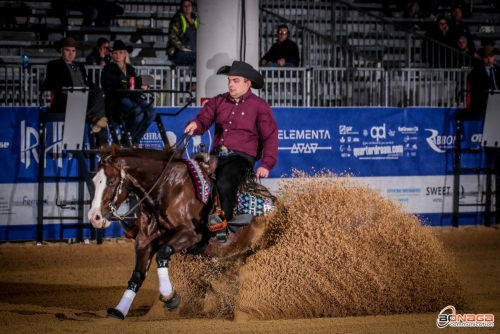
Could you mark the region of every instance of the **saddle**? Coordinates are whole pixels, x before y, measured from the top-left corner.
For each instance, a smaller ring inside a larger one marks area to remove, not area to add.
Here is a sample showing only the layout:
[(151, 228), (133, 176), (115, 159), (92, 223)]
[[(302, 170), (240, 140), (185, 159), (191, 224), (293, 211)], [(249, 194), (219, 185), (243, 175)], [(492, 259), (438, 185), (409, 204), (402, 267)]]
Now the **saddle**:
[[(248, 177), (246, 182), (241, 185), (238, 192), (238, 205), (234, 208), (233, 219), (228, 222), (225, 217), (225, 214), (220, 205), (220, 199), (214, 181), (216, 178), (215, 171), (217, 167), (218, 160), (216, 156), (205, 153), (200, 153), (192, 157), (197, 164), (200, 170), (196, 175), (191, 171), (193, 168), (189, 168), (194, 180), (197, 185), (198, 199), (203, 201), (208, 205), (207, 196), (201, 196), (201, 190), (206, 188), (206, 184), (210, 185), (211, 189), (210, 193), (212, 201), (212, 209), (209, 215), (207, 223), (207, 227), (210, 232), (214, 233), (218, 241), (222, 243), (226, 242), (228, 232), (236, 233), (240, 228), (250, 224), (254, 216), (261, 216), (273, 209), (275, 198), (266, 187), (259, 183), (253, 177)], [(201, 179), (200, 174), (203, 175), (204, 185), (198, 183)]]

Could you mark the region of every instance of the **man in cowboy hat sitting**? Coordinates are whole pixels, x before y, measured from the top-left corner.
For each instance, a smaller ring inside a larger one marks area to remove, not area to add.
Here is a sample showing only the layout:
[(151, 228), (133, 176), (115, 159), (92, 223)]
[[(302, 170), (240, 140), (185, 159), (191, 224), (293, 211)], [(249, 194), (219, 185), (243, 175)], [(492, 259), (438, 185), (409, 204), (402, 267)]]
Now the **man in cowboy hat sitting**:
[[(238, 188), (253, 171), (255, 162), (261, 158), (260, 164), (255, 173), (257, 177), (267, 178), (270, 170), (275, 167), (277, 161), (278, 147), (278, 128), (271, 109), (268, 103), (253, 93), (250, 88), (258, 89), (262, 88), (264, 82), (260, 73), (247, 63), (239, 61), (234, 61), (231, 66), (222, 66), (216, 74), (228, 75), (228, 92), (217, 96), (209, 100), (199, 112), (194, 120), (190, 121), (183, 132), (190, 134), (203, 135), (215, 121), (214, 147), (219, 159), (217, 170), (216, 188), (221, 200), (222, 216), (211, 214), (208, 220), (208, 225), (214, 225), (220, 223), (224, 217), (229, 223), (233, 217), (233, 211), (237, 203), (237, 196)], [(222, 233), (215, 233), (220, 242), (225, 242), (227, 238), (225, 228)]]
[(92, 119), (92, 131), (96, 133), (97, 145), (108, 145), (107, 122), (107, 118), (105, 117), (104, 94), (102, 90), (90, 80), (86, 71), (84, 65), (73, 61), (76, 55), (76, 50), (77, 46), (73, 37), (68, 37), (63, 39), (57, 44), (61, 54), (61, 58), (51, 61), (47, 65), (47, 72), (44, 84), (44, 89), (53, 91), (53, 99), (51, 103), (50, 112), (63, 113), (66, 111), (67, 97), (67, 92), (60, 90), (64, 87), (90, 87), (88, 98), (87, 113)]
[(486, 110), (488, 94), (489, 90), (500, 90), (500, 73), (497, 66), (493, 65), (499, 50), (490, 45), (484, 45), (478, 52), (482, 58), (482, 62), (475, 66), (468, 77), (468, 80), (470, 88), (470, 103), (469, 110), (476, 112), (483, 112)]

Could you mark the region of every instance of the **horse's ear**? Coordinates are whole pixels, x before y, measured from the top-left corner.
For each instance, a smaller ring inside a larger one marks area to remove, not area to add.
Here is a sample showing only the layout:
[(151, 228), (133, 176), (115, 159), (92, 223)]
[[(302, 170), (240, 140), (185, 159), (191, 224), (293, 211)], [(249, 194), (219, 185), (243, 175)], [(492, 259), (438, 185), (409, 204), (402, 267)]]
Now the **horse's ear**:
[(106, 154), (106, 150), (104, 146), (100, 146), (100, 155), (103, 156)]
[(118, 158), (119, 157), (119, 153), (120, 149), (118, 145), (114, 144), (112, 148), (112, 153), (115, 158)]

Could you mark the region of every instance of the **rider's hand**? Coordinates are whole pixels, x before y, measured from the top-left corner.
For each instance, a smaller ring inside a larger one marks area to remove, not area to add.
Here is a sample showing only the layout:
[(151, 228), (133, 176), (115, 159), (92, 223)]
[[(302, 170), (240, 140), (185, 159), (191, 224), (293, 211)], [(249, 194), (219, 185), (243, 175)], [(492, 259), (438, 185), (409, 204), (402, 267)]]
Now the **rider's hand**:
[(286, 61), (285, 58), (282, 58), (278, 59), (277, 64), (278, 62), (279, 66), (284, 66)]
[(263, 167), (258, 167), (256, 174), (257, 178), (267, 178), (269, 174), (269, 170)]
[(190, 122), (186, 127), (184, 131), (184, 133), (189, 133), (187, 134), (192, 135), (197, 128), (197, 123), (195, 122)]

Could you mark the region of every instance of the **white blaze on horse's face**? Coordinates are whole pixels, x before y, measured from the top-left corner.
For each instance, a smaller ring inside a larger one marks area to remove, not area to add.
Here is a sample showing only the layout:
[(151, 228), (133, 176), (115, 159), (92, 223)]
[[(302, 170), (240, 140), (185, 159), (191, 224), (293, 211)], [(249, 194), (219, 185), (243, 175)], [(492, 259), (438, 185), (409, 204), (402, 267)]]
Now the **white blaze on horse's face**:
[(107, 220), (103, 217), (101, 208), (102, 204), (102, 200), (103, 194), (107, 184), (107, 178), (105, 174), (103, 168), (94, 176), (93, 180), (95, 187), (95, 193), (94, 198), (92, 202), (92, 206), (88, 214), (89, 219), (94, 228), (105, 228), (109, 226), (111, 222)]

